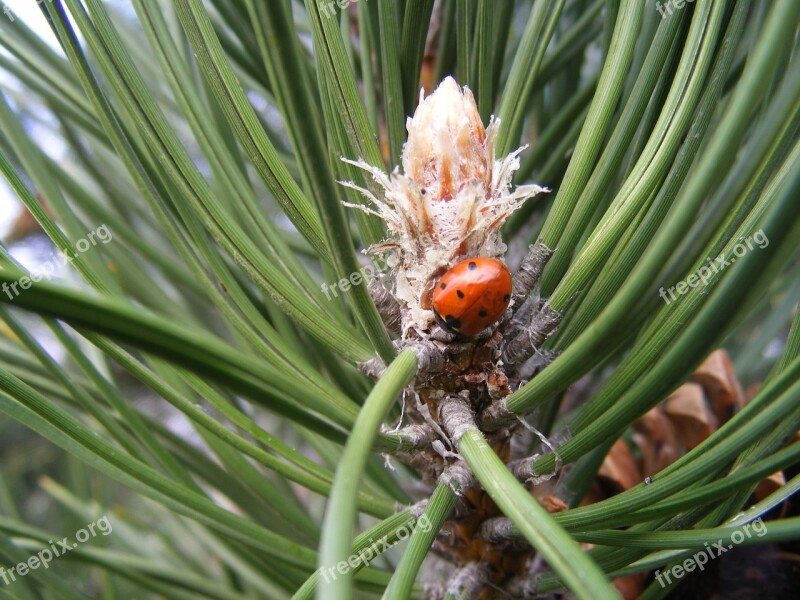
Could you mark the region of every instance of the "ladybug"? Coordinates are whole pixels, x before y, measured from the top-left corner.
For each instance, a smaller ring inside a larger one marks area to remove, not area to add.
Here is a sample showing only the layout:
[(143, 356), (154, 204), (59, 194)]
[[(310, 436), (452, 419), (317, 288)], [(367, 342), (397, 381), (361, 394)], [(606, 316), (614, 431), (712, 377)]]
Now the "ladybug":
[(498, 321), (504, 313), (509, 304), (512, 290), (512, 277), (506, 265), (498, 260), (486, 258), (471, 258), (458, 263), (442, 275), (435, 285), (432, 297), (432, 308), (437, 321), (444, 330), (467, 337), (475, 335)]

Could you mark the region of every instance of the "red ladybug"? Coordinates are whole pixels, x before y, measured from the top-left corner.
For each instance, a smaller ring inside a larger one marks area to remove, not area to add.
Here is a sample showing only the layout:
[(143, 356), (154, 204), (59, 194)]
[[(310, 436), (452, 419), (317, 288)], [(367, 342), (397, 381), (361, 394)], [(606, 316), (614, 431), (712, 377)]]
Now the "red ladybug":
[(465, 336), (473, 336), (498, 321), (504, 313), (509, 304), (512, 288), (511, 274), (505, 264), (495, 259), (483, 258), (471, 258), (458, 263), (442, 275), (435, 285), (432, 297), (432, 307), (436, 320), (445, 330)]

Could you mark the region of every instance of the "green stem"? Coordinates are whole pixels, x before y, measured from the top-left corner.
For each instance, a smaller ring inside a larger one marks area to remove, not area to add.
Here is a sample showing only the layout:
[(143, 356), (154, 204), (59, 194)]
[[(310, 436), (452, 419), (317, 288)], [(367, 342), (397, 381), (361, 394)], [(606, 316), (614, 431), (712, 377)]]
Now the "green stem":
[[(322, 569), (333, 568), (350, 557), (352, 548), (352, 533), (356, 518), (356, 494), (380, 424), (398, 395), (415, 374), (417, 366), (416, 354), (409, 349), (402, 352), (389, 366), (368, 397), (352, 429), (337, 469), (326, 512), (320, 545), (319, 564)], [(342, 600), (353, 596), (353, 573), (349, 571), (339, 574), (335, 579), (318, 590), (317, 597), (321, 600)]]
[(618, 599), (618, 595), (603, 573), (570, 536), (515, 478), (488, 444), (479, 430), (475, 427), (466, 430), (458, 442), (459, 452), (475, 474), (478, 480), (503, 513), (517, 526), (525, 537), (581, 600)]

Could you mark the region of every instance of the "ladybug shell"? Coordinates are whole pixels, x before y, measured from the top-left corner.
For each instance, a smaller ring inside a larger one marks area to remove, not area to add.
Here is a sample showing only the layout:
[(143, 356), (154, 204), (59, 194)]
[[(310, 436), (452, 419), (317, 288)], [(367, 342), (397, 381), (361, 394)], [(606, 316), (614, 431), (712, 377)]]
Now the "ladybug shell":
[(432, 308), (437, 322), (448, 331), (466, 336), (473, 336), (495, 323), (501, 318), (509, 304), (512, 288), (511, 274), (505, 264), (497, 260), (485, 258), (471, 258), (458, 263), (442, 275), (435, 285), (432, 297)]

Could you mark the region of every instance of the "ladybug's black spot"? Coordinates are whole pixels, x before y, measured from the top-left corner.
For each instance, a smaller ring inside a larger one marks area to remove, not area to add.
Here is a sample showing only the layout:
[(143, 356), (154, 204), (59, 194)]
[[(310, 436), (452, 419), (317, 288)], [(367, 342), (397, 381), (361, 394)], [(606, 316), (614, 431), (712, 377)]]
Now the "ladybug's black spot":
[(445, 288), (446, 290), (447, 284), (445, 283), (441, 283), (440, 285), (440, 289), (444, 290)]
[(488, 313), (487, 312), (486, 310), (482, 309), (480, 309), (478, 315), (479, 313), (479, 317), (486, 317)]
[(457, 331), (461, 326), (460, 320), (451, 315), (445, 315), (445, 322), (448, 328), (452, 330)]
[(461, 321), (452, 315), (447, 315), (446, 317), (442, 318), (440, 314), (439, 314), (434, 307), (433, 312), (436, 321), (443, 329), (452, 333), (458, 333), (458, 331), (461, 326)]
[(474, 270), (477, 268), (477, 264), (473, 261), (472, 261), (468, 263), (468, 269), (470, 270)]
[(466, 296), (464, 294), (461, 290), (457, 290), (456, 293), (458, 297), (458, 298), (462, 299)]
[(510, 296), (511, 295), (508, 294), (504, 295), (503, 300), (505, 302), (509, 302), (510, 300)]

